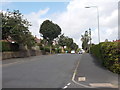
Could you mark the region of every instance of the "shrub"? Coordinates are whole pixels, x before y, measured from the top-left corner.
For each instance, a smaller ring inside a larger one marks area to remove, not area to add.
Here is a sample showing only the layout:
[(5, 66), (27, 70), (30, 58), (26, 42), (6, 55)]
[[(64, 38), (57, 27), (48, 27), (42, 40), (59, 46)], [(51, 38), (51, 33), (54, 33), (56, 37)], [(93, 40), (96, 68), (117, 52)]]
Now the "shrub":
[(9, 42), (3, 41), (2, 42), (2, 52), (7, 51), (11, 51), (10, 44)]
[(19, 47), (18, 43), (10, 43), (11, 52), (12, 51), (19, 51)]
[(117, 58), (120, 58), (119, 52), (120, 54), (120, 50), (119, 46), (120, 42), (103, 42), (105, 43), (96, 44), (98, 45), (93, 45), (91, 48), (91, 53), (95, 55), (97, 57), (103, 60), (102, 61), (102, 62), (104, 66), (110, 70), (115, 73), (120, 73), (120, 68), (119, 59)]
[(46, 46), (44, 48), (45, 52), (50, 52), (50, 47)]
[(0, 44), (3, 44), (1, 45), (0, 46), (2, 46), (0, 48), (2, 52), (11, 51), (19, 51), (19, 45), (16, 43), (12, 43), (5, 41), (0, 41)]

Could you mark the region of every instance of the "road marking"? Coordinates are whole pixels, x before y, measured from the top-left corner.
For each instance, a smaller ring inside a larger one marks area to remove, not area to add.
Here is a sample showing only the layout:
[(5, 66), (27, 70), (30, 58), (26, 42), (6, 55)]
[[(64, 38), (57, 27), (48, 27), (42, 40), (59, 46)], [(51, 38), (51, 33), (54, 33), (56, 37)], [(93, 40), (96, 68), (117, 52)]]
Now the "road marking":
[(116, 88), (116, 86), (115, 86), (110, 83), (90, 83), (89, 85), (95, 88), (98, 87), (107, 87)]
[(65, 87), (62, 88), (65, 89), (69, 86), (65, 86)]
[(80, 61), (78, 61), (78, 62), (73, 74), (72, 80), (74, 80), (75, 76), (77, 72), (77, 69), (79, 65)]
[(80, 62), (79, 60), (73, 74), (72, 81), (76, 84), (77, 84), (86, 88), (92, 88), (92, 87), (82, 84), (79, 83), (74, 80), (77, 72), (78, 67), (80, 63)]
[(71, 83), (66, 84), (69, 86)]

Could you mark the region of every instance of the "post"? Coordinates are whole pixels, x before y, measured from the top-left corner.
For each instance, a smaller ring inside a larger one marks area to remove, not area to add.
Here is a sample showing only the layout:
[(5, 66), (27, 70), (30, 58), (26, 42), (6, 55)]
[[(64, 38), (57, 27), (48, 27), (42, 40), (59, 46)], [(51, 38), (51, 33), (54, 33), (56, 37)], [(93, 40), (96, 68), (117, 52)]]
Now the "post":
[(98, 41), (100, 44), (100, 37), (99, 24), (99, 11), (98, 6), (91, 6), (87, 7), (84, 8), (91, 8), (92, 7), (97, 9), (97, 15), (98, 27)]
[(99, 11), (98, 7), (96, 7), (97, 9), (97, 13), (98, 25), (98, 40), (100, 44), (100, 35), (99, 24)]
[(91, 42), (91, 29), (89, 27), (89, 34), (90, 38), (89, 36), (90, 40), (89, 52), (90, 54)]

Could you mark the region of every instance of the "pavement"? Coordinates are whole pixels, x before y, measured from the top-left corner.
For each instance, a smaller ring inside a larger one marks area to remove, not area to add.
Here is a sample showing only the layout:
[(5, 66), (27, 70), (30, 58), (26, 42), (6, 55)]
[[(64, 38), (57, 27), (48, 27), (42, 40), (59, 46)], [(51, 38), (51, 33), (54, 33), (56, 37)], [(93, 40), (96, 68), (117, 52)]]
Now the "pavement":
[(75, 83), (77, 83), (85, 88), (118, 88), (118, 74), (113, 73), (102, 66), (100, 62), (93, 56), (87, 53), (84, 53), (81, 58), (82, 59), (78, 62), (78, 66), (76, 67), (74, 79)]

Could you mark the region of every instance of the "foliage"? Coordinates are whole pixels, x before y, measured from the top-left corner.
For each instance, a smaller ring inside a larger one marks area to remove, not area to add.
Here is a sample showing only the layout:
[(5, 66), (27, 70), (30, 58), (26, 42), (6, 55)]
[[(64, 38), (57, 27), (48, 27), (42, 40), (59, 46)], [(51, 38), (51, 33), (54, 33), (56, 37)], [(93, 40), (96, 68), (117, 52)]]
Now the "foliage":
[(20, 10), (15, 10), (12, 12), (11, 13), (8, 9), (7, 12), (3, 13), (4, 12), (0, 12), (1, 17), (2, 16), (1, 20), (2, 18), (2, 39), (8, 39), (6, 38), (10, 37), (19, 44), (21, 44), (25, 46), (26, 45), (28, 45), (28, 48), (30, 45), (30, 47), (34, 45), (33, 43), (34, 43), (33, 37), (30, 32), (29, 33), (28, 27), (31, 26), (29, 22), (25, 19), (23, 19), (23, 15), (18, 11)]
[(42, 23), (42, 24), (40, 28), (40, 31), (39, 31), (42, 35), (42, 37), (48, 41), (51, 46), (53, 40), (58, 37), (58, 35), (62, 34), (61, 33), (61, 29), (58, 25), (53, 23), (52, 21), (46, 20)]
[(78, 45), (75, 43), (74, 43), (73, 39), (66, 36), (63, 35), (65, 34), (62, 34), (59, 39), (58, 42), (59, 45), (63, 47), (65, 46), (68, 47), (64, 50), (70, 52), (72, 50), (77, 50), (78, 49)]
[(2, 45), (2, 50), (1, 48), (2, 52), (9, 51), (19, 51), (19, 45), (16, 43), (12, 43), (4, 41), (0, 41), (0, 42)]
[(76, 51), (78, 49), (78, 45), (75, 43), (74, 42), (71, 46), (71, 49)]
[(5, 51), (11, 51), (10, 44), (9, 42), (4, 42), (3, 40), (2, 45), (2, 52)]
[(93, 45), (91, 48), (91, 52), (96, 56), (102, 59), (103, 61), (102, 62), (104, 66), (113, 72), (116, 73), (120, 74), (120, 63), (119, 65), (120, 60), (119, 62), (120, 54), (119, 56), (120, 51), (120, 47), (119, 46), (120, 42), (103, 42), (105, 43), (101, 43), (97, 45)]
[[(61, 29), (58, 25), (53, 23), (52, 21), (46, 20), (45, 20), (40, 27), (40, 30), (39, 31), (42, 35), (43, 39), (47, 40), (48, 44), (51, 45), (53, 45), (52, 44), (54, 39), (58, 37), (58, 35), (62, 34), (61, 33)], [(50, 46), (50, 54), (52, 50), (52, 47)]]
[(66, 36), (65, 38), (64, 34), (62, 34), (59, 39), (58, 41), (59, 45), (63, 47), (66, 46)]
[(90, 31), (88, 34), (88, 31), (85, 31), (85, 34), (80, 36), (83, 38), (81, 38), (82, 44), (82, 49), (83, 49), (87, 52), (89, 48), (89, 44), (87, 43), (91, 40), (90, 33), (89, 35)]

